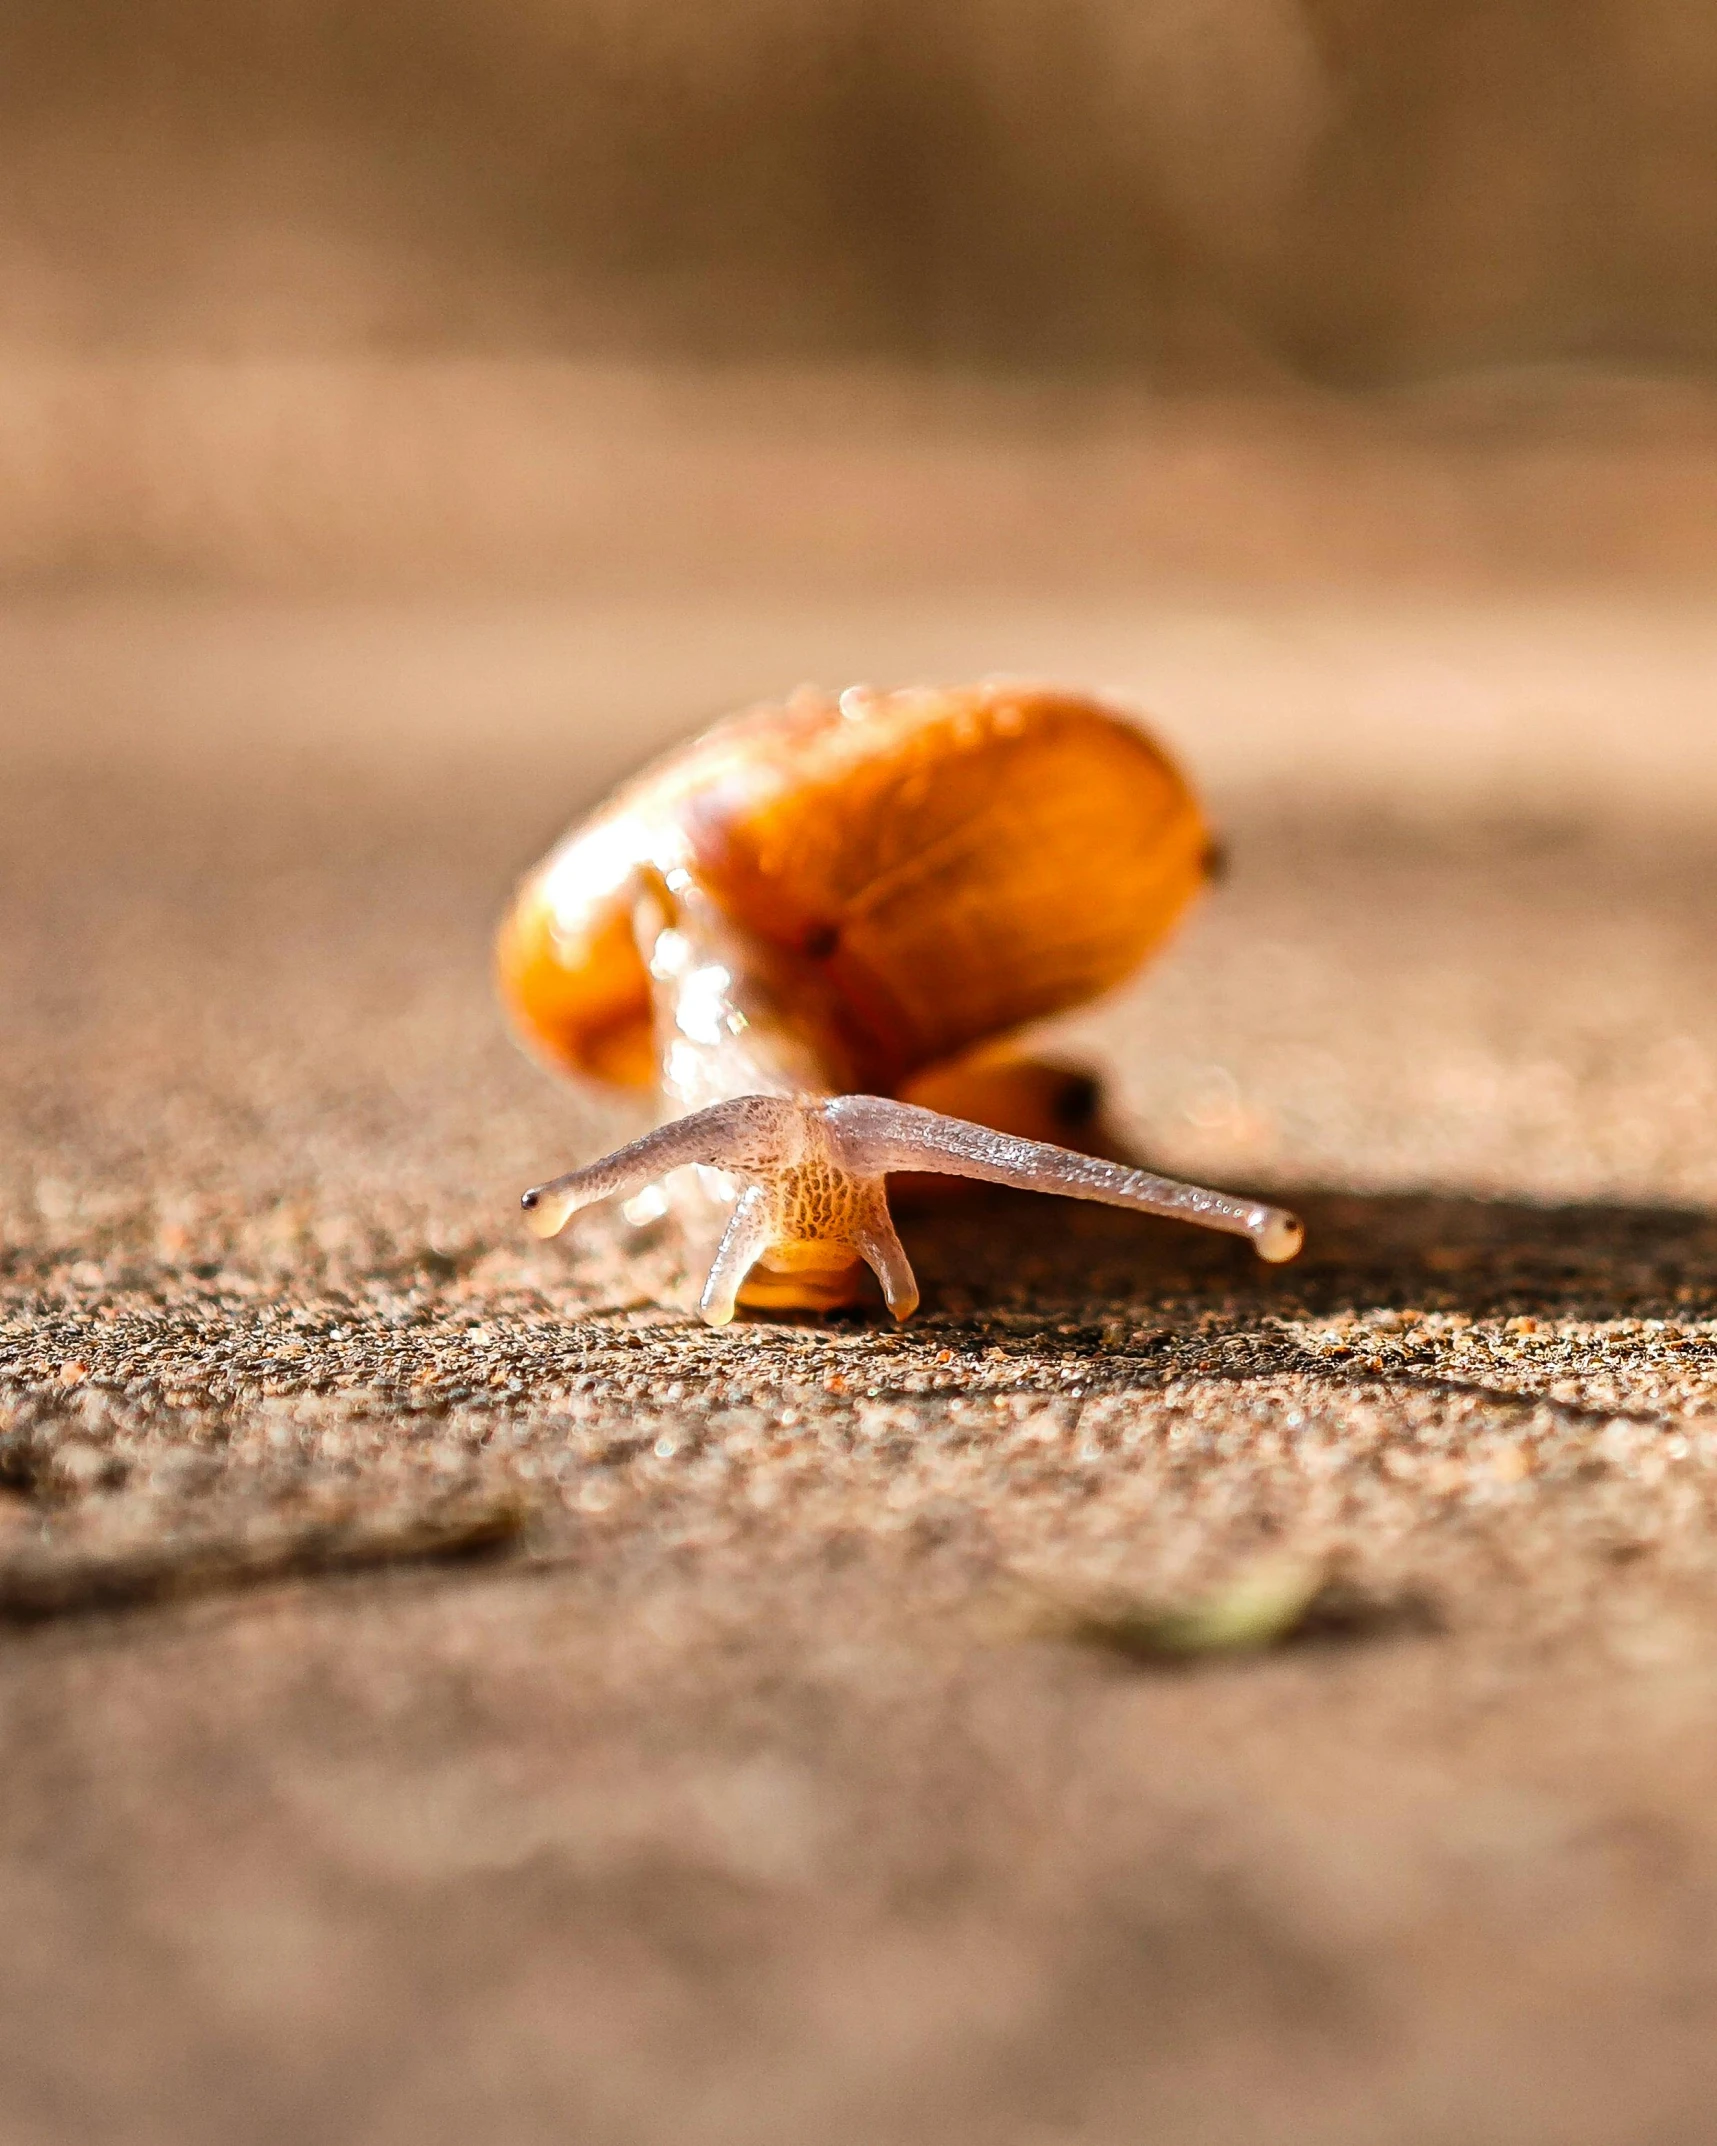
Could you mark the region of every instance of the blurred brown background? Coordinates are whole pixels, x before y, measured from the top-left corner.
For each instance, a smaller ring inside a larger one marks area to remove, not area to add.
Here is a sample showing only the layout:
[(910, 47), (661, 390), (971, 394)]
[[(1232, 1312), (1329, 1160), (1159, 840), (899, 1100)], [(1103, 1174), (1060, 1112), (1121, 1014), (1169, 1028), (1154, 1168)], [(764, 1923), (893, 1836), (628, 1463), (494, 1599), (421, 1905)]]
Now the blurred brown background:
[(1003, 578), (1066, 566), (1123, 576), (1426, 574), (1702, 573), (1713, 509), (1713, 416), (1704, 370), (1717, 354), (1717, 25), (1690, 0), (1391, 5), (1314, 0), (758, 0), (721, 10), (613, 0), (410, 7), (153, 0), (129, 8), (72, 3), (15, 13), (0, 35), (0, 567), (32, 580), (136, 575), (331, 581), (474, 573), (516, 582), (769, 572)]
[(756, 0), (710, 9), (631, 0), (347, 6), (308, 0), (149, 0), (127, 7), (74, 1), (15, 14), (4, 39), (6, 340), (83, 348), (529, 350), (560, 355), (878, 355), (977, 366), (1127, 367), (1178, 380), (1400, 381), (1458, 367), (1591, 362), (1679, 370), (1717, 357), (1717, 29), (1692, 0), (940, 0)]

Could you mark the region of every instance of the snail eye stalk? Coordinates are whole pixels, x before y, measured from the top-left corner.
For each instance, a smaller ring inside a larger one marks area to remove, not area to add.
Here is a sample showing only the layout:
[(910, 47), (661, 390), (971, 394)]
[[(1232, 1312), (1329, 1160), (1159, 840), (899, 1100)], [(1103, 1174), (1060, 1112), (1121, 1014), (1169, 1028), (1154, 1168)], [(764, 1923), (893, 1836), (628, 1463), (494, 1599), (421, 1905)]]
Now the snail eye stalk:
[(1261, 1258), (1274, 1264), (1294, 1258), (1304, 1242), (1303, 1224), (1288, 1211), (1045, 1143), (1007, 1134), (964, 1120), (882, 1097), (833, 1097), (821, 1108), (836, 1127), (839, 1146), (857, 1168), (946, 1174), (1017, 1189), (1050, 1193), (1180, 1220), (1250, 1239)]
[(918, 1289), (888, 1212), (885, 1180), (891, 1172), (935, 1173), (1065, 1196), (1176, 1219), (1248, 1238), (1266, 1261), (1291, 1260), (1303, 1243), (1303, 1227), (1289, 1212), (884, 1098), (862, 1095), (798, 1099), (753, 1094), (724, 1101), (664, 1126), (606, 1157), (527, 1192), (522, 1199), (531, 1228), (544, 1238), (557, 1234), (575, 1212), (603, 1198), (633, 1194), (672, 1169), (694, 1164), (722, 1170), (746, 1182), (705, 1282), (700, 1311), (715, 1326), (730, 1321), (747, 1273), (772, 1252), (802, 1256), (821, 1247), (864, 1260), (876, 1274), (891, 1313), (902, 1321), (917, 1307)]

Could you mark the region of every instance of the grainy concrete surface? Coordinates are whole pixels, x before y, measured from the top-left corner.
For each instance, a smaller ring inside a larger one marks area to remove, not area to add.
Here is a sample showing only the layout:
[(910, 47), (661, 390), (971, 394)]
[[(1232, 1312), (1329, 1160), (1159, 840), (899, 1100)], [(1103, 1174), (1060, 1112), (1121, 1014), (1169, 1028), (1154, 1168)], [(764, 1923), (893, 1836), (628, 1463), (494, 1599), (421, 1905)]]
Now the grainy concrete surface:
[[(377, 613), (37, 602), (0, 620), (11, 730), (0, 807), (0, 1481), (0, 2138), (12, 2142), (673, 2142), (1132, 2146), (1132, 2141), (1673, 2142), (1717, 2130), (1717, 1003), (1709, 614), (1593, 599), (1559, 606), (1002, 611)], [(514, 1054), (487, 999), (484, 943), (508, 881), (593, 786), (720, 701), (798, 677), (967, 672), (996, 664), (1122, 684), (1157, 705), (1227, 824), (1236, 873), (1151, 979), (1062, 1038), (1107, 1067), (1120, 1116), (1163, 1164), (1292, 1193), (1312, 1231), (1298, 1266), (1110, 1213), (999, 1199), (910, 1224), (926, 1310), (899, 1335), (859, 1316), (707, 1332), (661, 1304), (674, 1253), (596, 1216), (569, 1247), (532, 1247), (513, 1227), (516, 1189), (629, 1129)], [(1233, 1657), (1152, 1658), (1122, 1641), (1147, 1613), (1211, 1602), (1262, 1570), (1327, 1577), (1337, 1607), (1293, 1644)]]

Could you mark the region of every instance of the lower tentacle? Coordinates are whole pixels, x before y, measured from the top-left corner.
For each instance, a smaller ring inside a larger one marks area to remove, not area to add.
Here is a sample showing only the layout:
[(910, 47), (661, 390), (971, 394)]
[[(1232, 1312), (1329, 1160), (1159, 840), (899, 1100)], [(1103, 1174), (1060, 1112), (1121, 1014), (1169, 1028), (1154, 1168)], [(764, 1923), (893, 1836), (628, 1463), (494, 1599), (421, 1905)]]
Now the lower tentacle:
[(754, 1185), (742, 1192), (715, 1254), (699, 1302), (699, 1311), (707, 1323), (716, 1327), (730, 1323), (735, 1313), (739, 1292), (749, 1272), (768, 1248), (774, 1230), (770, 1198), (762, 1188)]

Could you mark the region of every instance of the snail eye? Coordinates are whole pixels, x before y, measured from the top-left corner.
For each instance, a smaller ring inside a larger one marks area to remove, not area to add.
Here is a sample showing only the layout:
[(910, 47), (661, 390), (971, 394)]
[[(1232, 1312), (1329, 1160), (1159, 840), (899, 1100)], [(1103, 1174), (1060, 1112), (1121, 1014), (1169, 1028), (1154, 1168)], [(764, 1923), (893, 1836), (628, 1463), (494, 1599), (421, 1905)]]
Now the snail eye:
[(839, 933), (835, 925), (818, 925), (808, 932), (803, 942), (803, 951), (808, 958), (815, 960), (827, 960), (836, 950), (839, 943)]

